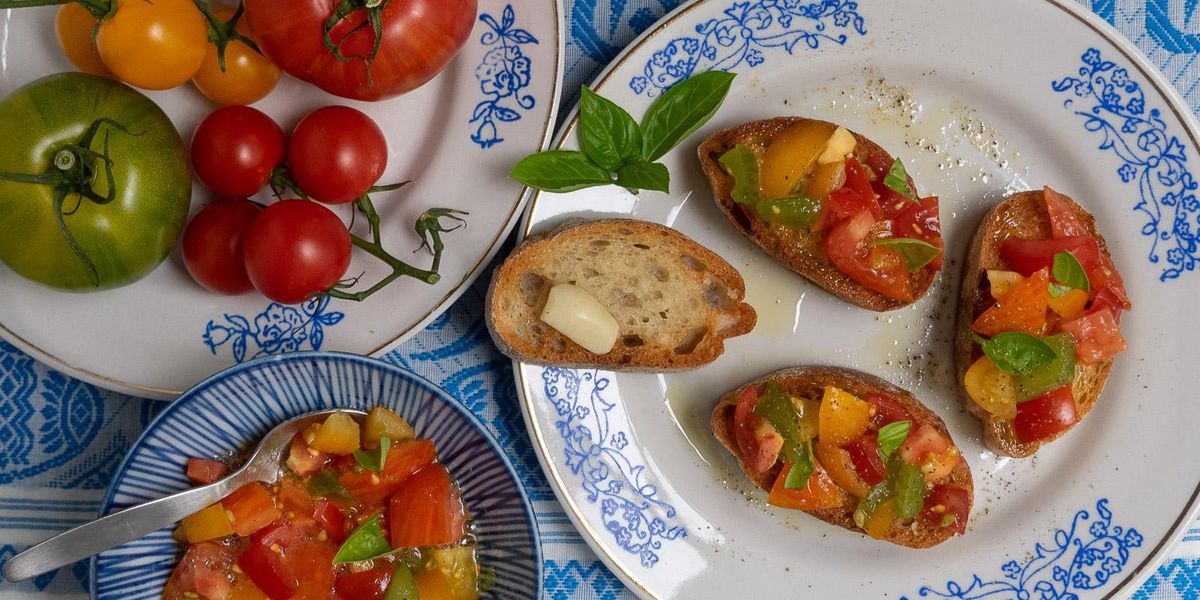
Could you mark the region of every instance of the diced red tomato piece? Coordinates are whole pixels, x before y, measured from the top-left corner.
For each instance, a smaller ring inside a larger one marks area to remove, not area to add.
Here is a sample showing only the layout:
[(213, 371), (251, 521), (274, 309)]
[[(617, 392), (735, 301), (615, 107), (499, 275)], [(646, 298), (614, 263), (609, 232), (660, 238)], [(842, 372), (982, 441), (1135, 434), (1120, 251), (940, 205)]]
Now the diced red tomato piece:
[(867, 396), (867, 400), (873, 407), (871, 422), (876, 429), (888, 424), (901, 421), (912, 421), (912, 417), (908, 411), (898, 400), (891, 396), (877, 392), (873, 392)]
[(335, 588), (340, 597), (349, 600), (383, 600), (387, 589), (392, 577), (392, 568), (380, 567), (356, 573), (350, 571), (336, 578)]
[(993, 336), (1001, 332), (1018, 331), (1036, 335), (1043, 335), (1046, 323), (1046, 315), (1049, 297), (1049, 269), (1042, 269), (1032, 274), (1024, 280), (1011, 288), (1005, 295), (986, 310), (972, 323), (971, 330), (983, 336)]
[(911, 276), (902, 257), (896, 251), (882, 247), (869, 248), (864, 241), (876, 222), (870, 212), (863, 211), (837, 224), (821, 242), (822, 249), (833, 264), (853, 280), (883, 295), (905, 302), (912, 302)]
[(930, 424), (922, 424), (911, 431), (903, 444), (898, 448), (898, 454), (902, 460), (913, 465), (922, 465), (932, 455), (940, 455), (952, 447), (951, 442)]
[(187, 464), (186, 476), (193, 482), (202, 485), (212, 483), (224, 477), (229, 473), (229, 466), (220, 461), (194, 458), (189, 458)]
[(887, 473), (876, 432), (868, 432), (843, 447), (848, 453), (854, 466), (855, 471), (861, 480), (867, 484), (873, 486), (883, 482), (887, 478)]
[(235, 555), (234, 549), (228, 545), (215, 542), (202, 542), (189, 546), (184, 556), (174, 570), (163, 591), (163, 600), (181, 600), (198, 595), (209, 600), (223, 600), (229, 597), (232, 592), (233, 584), (231, 570)]
[(1106, 309), (1110, 310), (1115, 321), (1120, 325), (1121, 315), (1122, 311), (1132, 307), (1128, 303), (1128, 298), (1122, 300), (1120, 293), (1111, 287), (1106, 287), (1096, 293), (1087, 312), (1092, 313)]
[(312, 449), (304, 440), (301, 434), (296, 434), (289, 449), (289, 455), (285, 465), (294, 473), (302, 479), (321, 470), (331, 460), (332, 455)]
[[(1000, 252), (1001, 258), (1009, 265), (1010, 269), (1028, 277), (1040, 269), (1052, 269), (1054, 256), (1060, 252), (1067, 251), (1074, 255), (1088, 273), (1090, 280), (1093, 271), (1100, 265), (1100, 256), (1099, 247), (1094, 237), (1088, 236), (1078, 236), (1058, 239), (1029, 239), (1010, 237), (1001, 242)], [(1101, 282), (1091, 281), (1095, 288), (1102, 287)]]
[[(939, 210), (939, 202), (937, 197), (930, 197), (922, 199), (919, 203), (915, 203), (899, 195), (892, 192), (903, 204), (904, 208), (893, 220), (892, 233), (894, 237), (903, 238), (919, 239), (939, 248), (944, 248), (944, 242), (941, 234)], [(944, 251), (925, 267), (935, 271), (940, 270), (944, 260)]]
[(362, 503), (368, 505), (379, 505), (385, 502), (400, 486), (406, 479), (421, 468), (434, 462), (437, 456), (433, 442), (429, 440), (411, 440), (391, 446), (382, 474), (366, 470), (355, 472), (346, 472), (340, 478), (341, 483)]
[(272, 498), (265, 485), (261, 482), (252, 482), (241, 487), (221, 501), (222, 506), (231, 514), (231, 526), (237, 535), (245, 537), (264, 527), (278, 520), (282, 515), (281, 511), (276, 507)]
[(964, 534), (969, 517), (970, 499), (968, 491), (963, 487), (953, 484), (939, 484), (934, 486), (925, 499), (921, 519), (927, 523), (937, 527), (950, 527), (955, 534)]
[(758, 392), (752, 387), (748, 387), (739, 393), (735, 407), (734, 424), (735, 437), (743, 459), (755, 472), (762, 472), (774, 465), (782, 448), (783, 441), (782, 437), (771, 424), (758, 416), (754, 410), (757, 404)]
[(314, 499), (310, 496), (305, 488), (289, 479), (286, 479), (280, 482), (280, 490), (278, 496), (278, 504), (282, 510), (298, 515), (307, 515), (312, 513), (314, 509)]
[(1013, 423), (1017, 439), (1024, 444), (1049, 438), (1067, 429), (1079, 420), (1070, 385), (1065, 385), (1047, 394), (1018, 404), (1016, 416)]
[(878, 218), (881, 213), (880, 207), (870, 181), (865, 174), (862, 165), (852, 158), (846, 161), (846, 182), (842, 187), (830, 193), (823, 204), (828, 206), (831, 216), (832, 222), (836, 223), (865, 211), (871, 214), (873, 218)]
[(290, 600), (300, 585), (296, 577), (286, 566), (282, 554), (275, 551), (269, 545), (258, 542), (252, 542), (241, 555), (238, 560), (238, 565), (242, 572), (264, 593), (273, 600)]
[(291, 600), (328, 600), (331, 592), (334, 591), (335, 577), (332, 561), (336, 551), (332, 546), (322, 543), (309, 542), (288, 551), (287, 561), (291, 570), (296, 576), (300, 584), (300, 588)]
[(792, 466), (786, 463), (774, 482), (768, 498), (769, 504), (783, 508), (805, 510), (820, 510), (843, 506), (847, 501), (847, 494), (836, 485), (819, 462), (814, 462), (814, 469), (805, 487), (798, 490), (790, 490), (785, 487), (786, 478)]
[(1044, 189), (1044, 196), (1052, 228), (1054, 238), (1059, 239), (1080, 236), (1090, 236), (1090, 232), (1074, 211), (1068, 206), (1067, 199), (1047, 186)]
[(459, 491), (442, 465), (434, 464), (425, 467), (405, 480), (392, 498), (389, 509), (390, 541), (394, 547), (419, 547), (443, 545), (460, 541), (465, 534), (465, 514)]
[(1110, 358), (1128, 348), (1111, 309), (1104, 308), (1090, 313), (1061, 325), (1061, 330), (1071, 335), (1075, 343), (1076, 355), (1081, 362), (1091, 364)]
[(323, 501), (316, 501), (312, 514), (317, 523), (325, 530), (330, 540), (335, 543), (340, 543), (345, 540), (346, 534), (346, 518), (344, 513), (335, 505), (329, 502)]

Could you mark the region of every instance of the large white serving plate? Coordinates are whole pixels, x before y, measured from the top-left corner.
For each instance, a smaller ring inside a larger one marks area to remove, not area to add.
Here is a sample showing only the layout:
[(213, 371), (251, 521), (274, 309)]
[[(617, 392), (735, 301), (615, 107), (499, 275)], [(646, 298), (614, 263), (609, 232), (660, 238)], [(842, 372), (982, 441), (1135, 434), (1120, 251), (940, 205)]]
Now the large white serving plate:
[[(349, 102), (286, 76), (269, 96), (255, 105), (289, 130), (306, 112), (328, 104), (350, 104), (378, 121), (387, 136), (390, 158), (382, 183), (411, 179), (414, 183), (402, 190), (373, 196), (384, 223), (383, 242), (394, 254), (427, 268), (431, 256), (424, 252), (410, 254), (420, 243), (412, 223), (428, 207), (450, 207), (469, 211), (467, 228), (447, 234), (439, 284), (432, 286), (402, 279), (361, 303), (339, 301), (282, 307), (255, 293), (233, 298), (209, 294), (194, 284), (184, 269), (178, 250), (150, 276), (125, 288), (93, 294), (62, 293), (28, 282), (0, 264), (0, 336), (55, 368), (110, 389), (155, 398), (172, 398), (199, 380), (226, 367), (261, 356), (299, 350), (335, 350), (379, 356), (419, 330), (453, 302), (489, 263), (518, 219), (526, 199), (522, 185), (506, 177), (514, 162), (548, 142), (557, 111), (562, 64), (560, 0), (479, 0), (479, 17), (466, 45), (452, 63), (430, 83), (411, 93), (378, 103)], [(0, 11), (0, 96), (43, 75), (72, 69), (55, 42), (53, 22), (56, 7)], [(198, 121), (215, 108), (189, 84), (170, 91), (148, 93), (171, 117), (187, 143)], [(369, 284), (390, 271), (380, 262), (356, 249), (350, 272)], [(193, 213), (213, 197), (197, 184), (193, 192)], [(366, 228), (362, 218), (354, 231)]]
[[(711, 122), (665, 159), (672, 174), (672, 194), (632, 194), (614, 187), (534, 197), (525, 233), (541, 230), (570, 217), (627, 216), (669, 224), (722, 255), (741, 271), (760, 321), (752, 334), (726, 342), (726, 353), (712, 365), (690, 373), (658, 376), (516, 365), (528, 426), (550, 481), (584, 536), (626, 584), (646, 598), (1098, 598), (1130, 594), (1194, 516), (1200, 475), (1195, 340), (1200, 328), (1191, 310), (1200, 291), (1196, 236), (1200, 203), (1196, 198), (1197, 123), (1178, 96), (1145, 59), (1112, 29), (1068, 0), (879, 0), (810, 2), (707, 0), (678, 9), (634, 44), (595, 83), (599, 92), (640, 115), (663, 88), (697, 70), (720, 68), (739, 73), (727, 103)], [(978, 423), (962, 410), (951, 363), (954, 307), (965, 247), (982, 214), (1007, 193), (1049, 184), (1081, 201), (1095, 214), (1130, 288), (1135, 307), (1122, 326), (1131, 349), (1119, 357), (1098, 407), (1071, 433), (1026, 461), (998, 458), (982, 446)], [(797, 364), (831, 364), (863, 369), (910, 389), (945, 419), (975, 473), (976, 499), (968, 533), (933, 549), (916, 551), (881, 543), (794, 512), (769, 507), (711, 435), (708, 415), (721, 394), (762, 373)], [(695, 157), (697, 142), (718, 128), (775, 115), (806, 115), (844, 123), (902, 157), (923, 193), (939, 195), (949, 261), (936, 287), (915, 306), (880, 315), (850, 306), (774, 263), (732, 228), (714, 204)], [(578, 147), (574, 129), (567, 128), (561, 146)]]

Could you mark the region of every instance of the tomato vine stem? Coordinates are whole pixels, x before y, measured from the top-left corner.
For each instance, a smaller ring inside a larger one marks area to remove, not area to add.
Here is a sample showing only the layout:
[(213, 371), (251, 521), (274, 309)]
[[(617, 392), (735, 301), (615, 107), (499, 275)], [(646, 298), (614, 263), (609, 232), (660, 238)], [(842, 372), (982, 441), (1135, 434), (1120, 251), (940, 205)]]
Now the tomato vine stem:
[[(391, 0), (338, 0), (331, 15), (323, 25), (323, 41), (326, 48), (335, 58), (342, 62), (348, 62), (355, 59), (362, 60), (365, 64), (368, 86), (372, 85), (372, 65), (382, 45), (382, 14)], [(341, 48), (342, 44), (355, 33), (369, 25), (374, 38), (372, 48), (368, 55), (344, 55)], [(365, 11), (366, 17), (364, 21), (353, 26), (351, 30), (342, 35), (338, 41), (334, 41), (332, 33), (334, 29), (360, 11)]]
[(222, 73), (226, 72), (226, 60), (225, 55), (228, 45), (235, 41), (240, 41), (261, 55), (262, 51), (254, 40), (239, 33), (237, 27), (244, 12), (244, 3), (239, 1), (235, 11), (228, 21), (221, 22), (206, 0), (194, 0), (195, 5), (205, 18), (208, 24), (208, 41), (216, 46), (219, 67)]

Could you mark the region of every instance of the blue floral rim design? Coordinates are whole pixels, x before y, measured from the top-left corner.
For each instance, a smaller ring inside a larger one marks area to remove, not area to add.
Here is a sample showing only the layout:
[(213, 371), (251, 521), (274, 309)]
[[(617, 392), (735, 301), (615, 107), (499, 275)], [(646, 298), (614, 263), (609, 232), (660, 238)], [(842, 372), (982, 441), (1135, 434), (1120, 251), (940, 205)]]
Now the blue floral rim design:
[(823, 43), (846, 44), (852, 33), (862, 37), (866, 34), (865, 23), (854, 0), (756, 0), (752, 2), (735, 2), (723, 12), (723, 16), (697, 24), (695, 28), (697, 35), (674, 38), (662, 49), (655, 52), (645, 66), (642, 74), (632, 78), (628, 84), (635, 93), (654, 97), (694, 73), (712, 70), (732, 70), (744, 64), (752, 68), (767, 61), (765, 51), (782, 47), (790, 56), (798, 46), (816, 50)]
[[(1069, 528), (1056, 530), (1052, 546), (1036, 544), (1031, 558), (1022, 565), (1011, 559), (999, 567), (1004, 578), (985, 580), (976, 573), (966, 586), (954, 581), (947, 582), (943, 590), (926, 587), (918, 589), (918, 596), (964, 600), (973, 600), (981, 598), (1023, 600), (1038, 598), (1042, 600), (1076, 600), (1079, 596), (1074, 592), (1102, 588), (1128, 564), (1131, 548), (1141, 547), (1145, 539), (1136, 529), (1114, 525), (1108, 499), (1102, 498), (1095, 503), (1095, 519), (1087, 509), (1076, 512)], [(901, 596), (901, 600), (909, 600), (909, 596)]]
[(554, 426), (564, 441), (564, 454), (567, 467), (582, 479), (582, 487), (590, 504), (599, 503), (605, 529), (611, 533), (620, 548), (637, 557), (644, 568), (652, 568), (661, 560), (658, 553), (664, 542), (687, 537), (684, 527), (670, 523), (677, 514), (674, 507), (658, 498), (658, 487), (647, 481), (646, 467), (624, 454), (629, 442), (626, 432), (615, 429), (610, 422), (610, 413), (618, 404), (604, 397), (611, 381), (596, 370), (577, 370), (548, 367), (542, 373), (544, 394), (559, 416)]
[(257, 358), (308, 349), (321, 350), (325, 336), (325, 328), (335, 326), (344, 319), (344, 313), (327, 309), (331, 298), (323, 296), (295, 306), (284, 305), (273, 302), (252, 319), (237, 314), (224, 314), (222, 323), (212, 319), (206, 325), (202, 340), (215, 356), (219, 347), (230, 345), (234, 362), (240, 363)]
[(1139, 200), (1133, 209), (1144, 214), (1146, 221), (1141, 229), (1141, 235), (1151, 238), (1148, 261), (1157, 265), (1165, 261), (1159, 276), (1161, 282), (1178, 278), (1185, 272), (1195, 271), (1200, 257), (1200, 201), (1196, 196), (1197, 182), (1187, 166), (1187, 151), (1179, 138), (1170, 133), (1159, 108), (1147, 108), (1143, 86), (1131, 79), (1129, 69), (1102, 57), (1099, 49), (1091, 47), (1081, 55), (1082, 65), (1074, 75), (1050, 82), (1054, 91), (1072, 95), (1062, 102), (1064, 107), (1084, 119), (1083, 124), (1087, 131), (1101, 133), (1103, 137), (1098, 148), (1112, 153), (1122, 161), (1115, 174), (1127, 185), (1137, 185)]
[(505, 6), (499, 21), (488, 13), (481, 13), (478, 19), (490, 28), (480, 36), (480, 43), (489, 48), (475, 72), (484, 99), (475, 106), (469, 123), (475, 127), (470, 139), (485, 150), (504, 141), (499, 132), (498, 123), (519, 121), (523, 116), (520, 112), (531, 110), (536, 104), (535, 97), (524, 92), (531, 82), (532, 60), (523, 53), (522, 45), (540, 43), (529, 31), (515, 26), (515, 13), (511, 4)]

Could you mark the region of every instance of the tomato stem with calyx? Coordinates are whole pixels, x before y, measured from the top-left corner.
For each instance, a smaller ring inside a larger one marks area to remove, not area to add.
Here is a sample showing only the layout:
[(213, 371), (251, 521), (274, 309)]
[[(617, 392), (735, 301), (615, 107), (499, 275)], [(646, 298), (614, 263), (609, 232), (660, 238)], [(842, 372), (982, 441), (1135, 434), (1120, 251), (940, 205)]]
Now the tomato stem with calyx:
[(234, 41), (240, 41), (261, 55), (261, 50), (253, 40), (237, 32), (237, 27), (244, 11), (244, 3), (239, 1), (235, 11), (228, 21), (222, 22), (216, 15), (209, 4), (204, 0), (194, 0), (194, 4), (203, 15), (208, 23), (208, 40), (215, 45), (217, 51), (218, 63), (221, 72), (226, 72), (226, 64), (225, 55), (228, 45)]
[[(342, 62), (348, 62), (354, 59), (362, 60), (366, 66), (367, 84), (372, 85), (371, 67), (382, 45), (382, 13), (391, 0), (338, 0), (333, 12), (323, 25), (323, 41), (326, 48), (335, 58)], [(354, 33), (362, 29), (368, 25), (370, 26), (374, 39), (371, 51), (367, 56), (358, 55), (348, 56), (342, 53), (340, 45)], [(337, 42), (332, 39), (332, 30), (360, 9), (366, 12), (366, 21), (357, 25)]]

